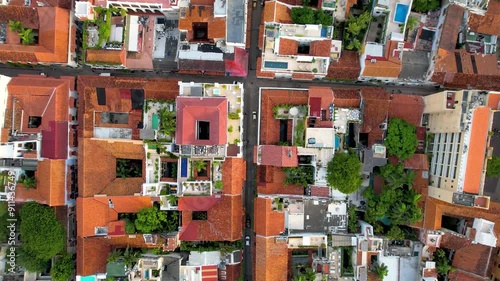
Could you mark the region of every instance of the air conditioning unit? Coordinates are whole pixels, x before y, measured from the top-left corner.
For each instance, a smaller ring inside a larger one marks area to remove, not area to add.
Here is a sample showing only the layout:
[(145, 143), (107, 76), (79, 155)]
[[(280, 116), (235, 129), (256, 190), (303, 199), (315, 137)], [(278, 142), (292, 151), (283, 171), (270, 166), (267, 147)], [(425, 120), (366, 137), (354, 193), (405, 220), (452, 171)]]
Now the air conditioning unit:
[(370, 62), (372, 63), (376, 63), (377, 60), (375, 59), (371, 59)]

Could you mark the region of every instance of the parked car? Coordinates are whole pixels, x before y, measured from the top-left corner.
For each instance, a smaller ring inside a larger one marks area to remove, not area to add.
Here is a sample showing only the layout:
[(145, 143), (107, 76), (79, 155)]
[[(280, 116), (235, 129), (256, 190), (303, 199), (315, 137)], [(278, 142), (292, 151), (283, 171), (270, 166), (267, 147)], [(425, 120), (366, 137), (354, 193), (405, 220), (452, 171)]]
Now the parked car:
[(255, 0), (253, 0), (253, 7), (255, 8), (257, 5), (257, 1)]
[(245, 239), (245, 244), (246, 246), (250, 246), (250, 236), (246, 236)]
[(255, 110), (254, 112), (253, 110), (252, 115), (253, 120), (256, 120), (257, 119), (257, 115)]

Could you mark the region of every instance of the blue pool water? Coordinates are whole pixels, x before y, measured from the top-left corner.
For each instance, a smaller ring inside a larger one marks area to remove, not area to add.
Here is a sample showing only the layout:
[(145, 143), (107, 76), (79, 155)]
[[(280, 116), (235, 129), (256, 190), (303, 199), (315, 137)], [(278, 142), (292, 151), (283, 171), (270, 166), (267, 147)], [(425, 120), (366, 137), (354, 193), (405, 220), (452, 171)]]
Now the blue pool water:
[(144, 279), (148, 280), (149, 278), (149, 270), (145, 270), (144, 273)]
[(279, 62), (269, 61), (265, 61), (264, 63), (264, 67), (266, 68), (270, 68), (287, 69), (288, 67), (288, 63), (286, 62)]
[(339, 136), (336, 135), (335, 138), (335, 149), (338, 149), (340, 145), (340, 140)]
[(80, 281), (94, 281), (96, 280), (95, 275), (91, 275), (89, 276), (84, 276), (80, 277)]
[(398, 3), (396, 5), (396, 10), (394, 18), (394, 22), (400, 23), (404, 23), (409, 10), (409, 7), (410, 6)]
[(327, 33), (327, 28), (324, 28), (324, 26), (321, 30), (321, 37), (326, 37)]
[(188, 171), (188, 159), (186, 158), (181, 158), (181, 177), (187, 177)]

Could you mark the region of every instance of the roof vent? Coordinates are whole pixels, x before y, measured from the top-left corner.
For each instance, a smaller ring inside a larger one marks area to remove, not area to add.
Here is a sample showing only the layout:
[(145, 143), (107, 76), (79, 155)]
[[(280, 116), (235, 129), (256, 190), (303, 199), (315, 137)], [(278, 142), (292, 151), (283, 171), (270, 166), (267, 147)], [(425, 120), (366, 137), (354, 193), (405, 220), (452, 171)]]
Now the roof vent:
[(109, 208), (112, 208), (110, 209), (114, 208), (114, 205), (112, 200), (110, 199), (108, 199), (108, 202)]

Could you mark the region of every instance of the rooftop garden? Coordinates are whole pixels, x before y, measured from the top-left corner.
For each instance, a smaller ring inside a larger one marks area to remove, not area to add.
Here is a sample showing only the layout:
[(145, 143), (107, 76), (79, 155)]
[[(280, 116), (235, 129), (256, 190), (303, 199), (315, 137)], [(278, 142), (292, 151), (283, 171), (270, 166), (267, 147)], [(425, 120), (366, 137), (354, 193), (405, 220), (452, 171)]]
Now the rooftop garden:
[(241, 250), (243, 247), (241, 240), (233, 242), (195, 242), (181, 241), (180, 251), (194, 251), (198, 252), (215, 251), (220, 251), (223, 256), (237, 250)]
[(295, 124), (294, 128), (293, 145), (295, 146), (304, 147), (305, 145), (305, 131), (306, 133), (305, 124), (305, 119), (297, 119)]
[(15, 21), (9, 20), (9, 28), (12, 32), (16, 32), (19, 35), (22, 45), (33, 45), (38, 43), (38, 31), (36, 30), (24, 28), (23, 23), (19, 21)]
[(123, 179), (129, 178), (142, 177), (142, 160), (136, 159), (116, 159), (116, 176), (117, 178), (121, 177)]
[[(164, 232), (168, 232), (177, 231), (179, 226), (179, 217), (177, 211), (164, 211), (160, 210), (156, 204), (155, 206), (148, 208), (141, 209), (137, 214), (120, 214), (120, 219), (125, 220), (126, 224), (126, 228), (125, 230), (127, 234), (143, 233), (147, 234)], [(177, 199), (171, 198), (172, 204), (175, 199), (175, 204)]]
[[(277, 105), (273, 107), (273, 115), (275, 119), (291, 119), (295, 117), (302, 117), (307, 116), (308, 112), (308, 106), (306, 105), (298, 105), (280, 104), (282, 105)], [(294, 116), (290, 114), (290, 109), (294, 107), (298, 109), (298, 115)]]
[(371, 15), (369, 11), (366, 11), (361, 14), (357, 16), (351, 14), (345, 23), (344, 27), (343, 46), (347, 46), (345, 48), (349, 50), (353, 50), (357, 51), (361, 49), (363, 39), (368, 28), (371, 20)]
[(290, 184), (306, 186), (314, 183), (314, 175), (315, 169), (313, 166), (307, 165), (301, 165), (297, 167), (287, 167), (283, 168), (286, 177), (284, 182), (282, 183), (286, 185)]
[(115, 249), (109, 253), (107, 259), (108, 263), (123, 263), (129, 270), (132, 269), (139, 259), (141, 258), (142, 254), (141, 250), (128, 247), (124, 250), (120, 249)]
[(320, 24), (324, 26), (331, 26), (333, 23), (333, 16), (329, 13), (321, 9), (313, 9), (304, 5), (303, 7), (293, 8), (291, 10), (291, 16), (293, 24)]

